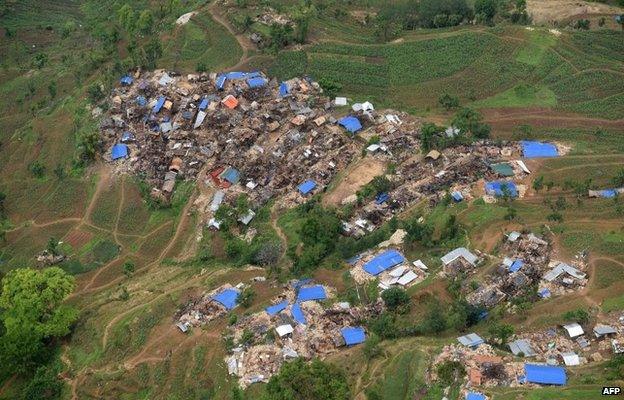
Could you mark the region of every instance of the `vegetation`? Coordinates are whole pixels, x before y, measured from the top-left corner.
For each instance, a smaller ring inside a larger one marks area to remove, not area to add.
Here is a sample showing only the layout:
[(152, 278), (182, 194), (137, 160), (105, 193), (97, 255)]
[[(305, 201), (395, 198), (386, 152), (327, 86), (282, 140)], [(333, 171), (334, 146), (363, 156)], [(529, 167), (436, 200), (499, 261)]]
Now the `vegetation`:
[(313, 400), (319, 399), (338, 400), (346, 400), (350, 399), (350, 391), (344, 373), (336, 367), (316, 359), (310, 363), (306, 363), (303, 359), (299, 358), (297, 360), (287, 363), (281, 368), (280, 373), (272, 377), (266, 387), (262, 398), (268, 400), (288, 400), (292, 399)]

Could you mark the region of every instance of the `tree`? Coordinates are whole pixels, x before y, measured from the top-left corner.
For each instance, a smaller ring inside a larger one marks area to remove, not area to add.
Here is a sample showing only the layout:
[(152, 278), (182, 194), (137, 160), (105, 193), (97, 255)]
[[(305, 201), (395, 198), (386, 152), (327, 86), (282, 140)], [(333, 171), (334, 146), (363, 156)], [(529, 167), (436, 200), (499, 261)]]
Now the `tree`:
[(440, 240), (450, 240), (454, 239), (458, 237), (460, 232), (460, 226), (457, 220), (455, 215), (449, 215), (449, 216), (442, 230)]
[(419, 3), (419, 12), (421, 25), (427, 28), (441, 27), (434, 24), (434, 20), (436, 16), (443, 15), (447, 16), (447, 26), (452, 26), (460, 23), (465, 19), (470, 19), (472, 16), (472, 10), (469, 6), (466, 0), (421, 0)]
[(466, 372), (464, 366), (461, 362), (457, 361), (452, 361), (448, 360), (438, 365), (436, 370), (439, 381), (446, 385), (450, 385), (459, 380), (464, 376)]
[(324, 93), (327, 97), (332, 98), (336, 97), (342, 89), (342, 85), (326, 77), (320, 77), (318, 81), (319, 84), (323, 90)]
[(544, 177), (545, 176), (541, 175), (536, 179), (534, 180), (532, 186), (535, 191), (538, 192), (543, 189), (544, 185)]
[(474, 7), (475, 14), (480, 15), (484, 22), (491, 23), (497, 12), (498, 0), (475, 0)]
[(155, 69), (157, 60), (162, 56), (162, 46), (158, 37), (152, 37), (149, 42), (145, 45), (144, 49), (145, 61), (145, 67), (149, 69)]
[(510, 337), (514, 334), (514, 326), (507, 324), (497, 324), (489, 328), (489, 333), (498, 340), (501, 345), (505, 345)]
[(335, 366), (316, 359), (307, 364), (302, 358), (297, 358), (295, 361), (284, 364), (279, 373), (271, 378), (267, 384), (262, 396), (262, 400), (316, 400), (320, 399), (327, 400), (347, 400), (351, 398), (349, 387), (344, 372)]
[(63, 388), (63, 383), (59, 378), (60, 368), (55, 365), (50, 366), (41, 366), (36, 370), (33, 378), (27, 384), (22, 392), (22, 398), (25, 399), (51, 400), (60, 399), (61, 392)]
[(394, 310), (409, 303), (410, 301), (409, 295), (407, 293), (404, 289), (397, 287), (393, 287), (383, 291), (381, 296), (384, 301), (386, 305), (390, 310)]
[(438, 100), (439, 104), (443, 107), (448, 111), (455, 108), (459, 107), (460, 102), (458, 97), (454, 95), (451, 95), (446, 93), (442, 95), (441, 95)]
[(289, 25), (284, 25), (273, 23), (270, 27), (269, 35), (270, 41), (270, 46), (274, 51), (278, 51), (286, 46), (290, 43), (293, 38), (293, 28)]
[(365, 342), (363, 352), (366, 357), (370, 360), (377, 357), (381, 354), (381, 349), (379, 345), (381, 339), (375, 334), (371, 334)]
[(123, 273), (128, 277), (132, 276), (135, 271), (135, 264), (131, 261), (125, 261), (123, 265)]
[(134, 11), (130, 5), (126, 2), (117, 12), (119, 24), (124, 27), (127, 31), (131, 31), (134, 29), (135, 25), (136, 16)]
[(306, 42), (307, 36), (308, 34), (310, 21), (313, 16), (316, 15), (316, 8), (309, 1), (304, 3), (300, 3), (298, 7), (296, 7), (292, 15), (292, 17), (296, 25), (294, 38), (295, 42), (302, 44)]
[(612, 180), (613, 185), (616, 187), (624, 187), (624, 168), (621, 168), (617, 173)]
[(46, 248), (49, 253), (55, 256), (59, 255), (59, 241), (53, 237), (50, 237), (48, 241), (47, 248)]
[(48, 91), (50, 95), (50, 96), (53, 100), (56, 96), (57, 94), (57, 86), (56, 81), (51, 81), (48, 86)]
[(576, 309), (567, 312), (563, 314), (563, 319), (569, 322), (577, 322), (581, 324), (585, 324), (589, 322), (590, 316), (590, 315), (586, 310), (582, 309)]
[(41, 163), (37, 160), (29, 164), (28, 168), (29, 170), (34, 176), (38, 178), (42, 178), (45, 174), (46, 167)]
[(485, 138), (489, 137), (490, 131), (489, 125), (483, 123), (483, 116), (478, 112), (470, 108), (465, 107), (458, 111), (455, 115), (451, 123), (455, 127), (459, 129), (461, 133), (469, 133), (478, 138)]
[(243, 289), (238, 298), (238, 303), (245, 308), (246, 308), (250, 307), (256, 294), (253, 288), (249, 287), (245, 287), (247, 288)]
[(136, 24), (137, 28), (141, 33), (146, 34), (150, 33), (153, 27), (154, 21), (152, 13), (149, 9), (144, 9), (140, 14)]
[(75, 287), (75, 279), (56, 266), (42, 270), (24, 268), (11, 271), (2, 279), (2, 292), (0, 296), (0, 307), (3, 311), (0, 318), (5, 330), (0, 339), (0, 364), (8, 373), (15, 373), (24, 372), (42, 361), (46, 349), (44, 345), (52, 339), (63, 337), (68, 334), (73, 323), (77, 320), (78, 312), (75, 308), (62, 303)]

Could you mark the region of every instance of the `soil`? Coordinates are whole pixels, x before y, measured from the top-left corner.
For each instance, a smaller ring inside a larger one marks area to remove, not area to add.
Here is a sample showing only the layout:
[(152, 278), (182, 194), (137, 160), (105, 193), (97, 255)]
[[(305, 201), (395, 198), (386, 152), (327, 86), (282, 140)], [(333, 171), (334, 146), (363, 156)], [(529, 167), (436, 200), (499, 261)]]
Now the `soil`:
[(596, 2), (591, 2), (575, 0), (527, 0), (527, 10), (536, 24), (547, 23), (551, 23), (555, 21), (563, 21), (594, 16), (611, 15), (619, 14), (624, 12), (622, 8)]
[(363, 186), (370, 182), (375, 177), (384, 173), (386, 166), (385, 162), (371, 157), (367, 157), (358, 161), (345, 172), (345, 176), (335, 188), (325, 195), (323, 202), (326, 205), (340, 205), (343, 200), (353, 194)]

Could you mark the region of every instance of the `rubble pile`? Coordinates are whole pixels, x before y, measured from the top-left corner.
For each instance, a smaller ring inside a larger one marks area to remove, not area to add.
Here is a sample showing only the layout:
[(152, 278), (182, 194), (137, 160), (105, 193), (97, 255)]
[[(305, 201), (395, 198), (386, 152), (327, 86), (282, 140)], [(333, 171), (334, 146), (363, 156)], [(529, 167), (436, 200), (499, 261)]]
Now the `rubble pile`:
[(45, 249), (35, 257), (38, 264), (43, 267), (46, 266), (51, 266), (63, 262), (66, 258), (66, 256), (62, 254), (56, 254), (49, 250)]
[(504, 300), (524, 295), (540, 280), (545, 272), (550, 261), (551, 249), (549, 243), (531, 233), (527, 234), (521, 234), (517, 232), (511, 232), (504, 244), (502, 250), (506, 256), (501, 264), (493, 274), (489, 275), (483, 283), (473, 292), (467, 296), (467, 301), (474, 305), (480, 305), (490, 308)]
[[(388, 176), (392, 183), (392, 187), (381, 200), (377, 197), (359, 206), (353, 218), (344, 224), (345, 233), (360, 236), (386, 221), (394, 215), (403, 211), (423, 199), (428, 199), (432, 205), (438, 204), (449, 192), (460, 192), (464, 198), (470, 198), (475, 184), (483, 179), (492, 180), (501, 177), (490, 167), (493, 162), (503, 160), (510, 160), (520, 155), (520, 146), (514, 142), (495, 142), (484, 140), (468, 145), (462, 145), (444, 149), (440, 152), (434, 150), (425, 156), (419, 155), (414, 151), (420, 144), (402, 130), (381, 136), (382, 151), (377, 150), (373, 156), (385, 159), (396, 166), (396, 174)], [(520, 168), (513, 171), (520, 176), (525, 173)], [(395, 149), (387, 147), (398, 143), (402, 144)]]
[(586, 272), (588, 268), (587, 257), (587, 253), (580, 253), (570, 264), (557, 261), (553, 261), (548, 265), (548, 269), (544, 274), (540, 283), (540, 292), (544, 292), (550, 295), (563, 295), (575, 292), (585, 287), (588, 282), (588, 278)]
[(466, 387), (470, 387), (483, 386), (487, 387), (498, 386), (518, 386), (517, 377), (523, 375), (523, 363), (515, 361), (512, 356), (499, 356), (490, 345), (484, 344), (474, 348), (453, 344), (445, 346), (435, 360), (429, 374), (429, 379), (434, 382), (437, 378), (437, 366), (445, 362), (450, 361), (460, 362), (464, 366), (467, 373), (467, 378)]
[(191, 326), (197, 327), (205, 324), (215, 319), (226, 315), (228, 311), (225, 306), (214, 299), (215, 294), (227, 289), (233, 288), (231, 284), (226, 284), (217, 288), (212, 291), (190, 301), (175, 314), (174, 318), (177, 322), (177, 326), (184, 332)]
[[(230, 329), (230, 335), (238, 345), (225, 359), (230, 374), (238, 376), (240, 385), (245, 387), (257, 382), (267, 382), (270, 377), (279, 371), (282, 364), (289, 359), (300, 357), (307, 359), (327, 355), (346, 345), (341, 333), (341, 329), (362, 324), (367, 319), (383, 311), (384, 306), (381, 300), (373, 304), (359, 307), (352, 307), (347, 303), (338, 303), (325, 307), (316, 301), (292, 302), (296, 298), (295, 292), (289, 289), (271, 303), (278, 304), (286, 301), (289, 305), (272, 315), (265, 311), (242, 317)], [(295, 317), (294, 307), (298, 307), (305, 321), (301, 321), (299, 317)]]

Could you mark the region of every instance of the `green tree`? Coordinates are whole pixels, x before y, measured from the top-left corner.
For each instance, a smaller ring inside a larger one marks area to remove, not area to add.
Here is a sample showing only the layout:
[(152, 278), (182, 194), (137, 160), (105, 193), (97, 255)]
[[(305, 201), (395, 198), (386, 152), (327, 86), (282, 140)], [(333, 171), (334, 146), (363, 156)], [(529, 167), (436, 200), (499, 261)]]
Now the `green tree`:
[(138, 19), (136, 24), (137, 28), (141, 33), (146, 34), (150, 33), (153, 29), (154, 19), (152, 13), (149, 9), (146, 9), (141, 12)]
[(569, 322), (577, 322), (581, 324), (585, 324), (589, 323), (590, 315), (587, 310), (578, 308), (580, 309), (571, 310), (563, 314), (563, 319)]
[(460, 380), (466, 373), (464, 365), (458, 361), (445, 361), (437, 366), (436, 370), (439, 381), (446, 385), (450, 385)]
[(145, 64), (144, 66), (149, 69), (153, 69), (156, 68), (156, 64), (158, 59), (162, 56), (162, 46), (158, 37), (152, 37), (148, 43), (144, 47)]
[(46, 167), (41, 163), (37, 160), (31, 163), (30, 163), (28, 168), (29, 170), (32, 174), (33, 175), (38, 178), (42, 178), (45, 174)]
[(436, 16), (443, 15), (447, 16), (447, 26), (457, 25), (458, 24), (465, 19), (470, 19), (472, 16), (472, 10), (466, 0), (420, 0), (419, 5), (419, 12), (421, 25), (428, 28), (440, 27), (434, 24), (434, 20)]
[(541, 175), (536, 179), (534, 180), (532, 186), (535, 191), (538, 192), (543, 189), (544, 185), (544, 177), (545, 176)]
[(288, 45), (293, 39), (293, 28), (289, 25), (284, 25), (273, 23), (270, 27), (269, 35), (270, 41), (270, 48), (274, 50), (274, 51), (278, 51)]
[(124, 275), (125, 275), (128, 277), (129, 277), (133, 275), (135, 271), (135, 264), (131, 261), (125, 261), (122, 268)]
[(513, 335), (515, 331), (513, 326), (509, 324), (497, 324), (489, 328), (489, 332), (492, 336), (498, 340), (501, 345), (505, 345), (508, 341), (509, 338)]
[(238, 303), (245, 308), (247, 308), (251, 306), (254, 298), (255, 298), (256, 294), (253, 288), (249, 287), (246, 287), (240, 294), (238, 299)]
[(296, 25), (294, 37), (295, 42), (302, 44), (306, 42), (309, 29), (310, 21), (316, 14), (316, 8), (309, 2), (303, 2), (298, 5), (292, 14), (292, 17)]
[(475, 0), (474, 7), (475, 14), (483, 19), (483, 22), (491, 23), (497, 12), (498, 0)]
[(51, 98), (53, 99), (56, 97), (57, 93), (57, 85), (56, 81), (51, 81), (48, 86), (48, 91)]
[(351, 398), (351, 394), (347, 382), (345, 375), (342, 370), (335, 366), (316, 359), (307, 364), (301, 357), (294, 361), (284, 364), (279, 373), (271, 378), (265, 387), (261, 400), (290, 400), (294, 399), (301, 400), (347, 400)]
[(117, 11), (118, 21), (120, 25), (124, 27), (127, 31), (131, 31), (134, 29), (136, 22), (136, 16), (135, 12), (132, 7), (132, 6), (126, 3)]
[(461, 133), (465, 134), (468, 133), (472, 134), (476, 138), (483, 139), (489, 137), (490, 131), (489, 125), (483, 123), (483, 117), (479, 112), (467, 107), (459, 110), (455, 115), (452, 121), (452, 126), (460, 129)]
[(458, 97), (454, 95), (451, 95), (447, 93), (446, 93), (442, 95), (441, 95), (438, 100), (439, 104), (443, 107), (448, 111), (455, 108), (459, 107), (460, 102)]
[(407, 305), (410, 301), (409, 295), (407, 293), (404, 289), (397, 287), (392, 287), (382, 292), (381, 296), (385, 303), (387, 307), (391, 310), (395, 310), (400, 307)]
[(53, 400), (60, 399), (63, 383), (59, 378), (60, 368), (56, 365), (49, 366), (41, 366), (36, 370), (33, 378), (27, 383), (22, 392), (22, 398), (25, 400), (35, 399), (40, 400)]
[(0, 338), (0, 364), (8, 373), (15, 373), (24, 372), (43, 360), (47, 343), (52, 339), (62, 337), (68, 334), (73, 323), (77, 320), (78, 314), (76, 309), (62, 303), (75, 287), (75, 279), (59, 268), (53, 267), (42, 270), (24, 268), (11, 271), (2, 279), (2, 292), (0, 296), (0, 307), (3, 311), (0, 318), (5, 330)]

